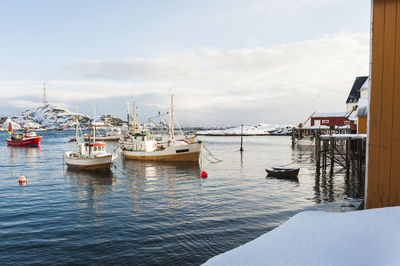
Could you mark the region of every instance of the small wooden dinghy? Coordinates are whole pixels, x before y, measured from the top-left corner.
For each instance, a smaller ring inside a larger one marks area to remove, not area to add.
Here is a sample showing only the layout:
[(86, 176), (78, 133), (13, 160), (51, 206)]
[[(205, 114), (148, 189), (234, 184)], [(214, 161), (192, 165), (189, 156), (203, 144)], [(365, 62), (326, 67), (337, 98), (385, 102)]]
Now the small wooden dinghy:
[(296, 179), (298, 175), (300, 169), (298, 168), (278, 168), (273, 167), (265, 169), (269, 176), (284, 178), (291, 178)]

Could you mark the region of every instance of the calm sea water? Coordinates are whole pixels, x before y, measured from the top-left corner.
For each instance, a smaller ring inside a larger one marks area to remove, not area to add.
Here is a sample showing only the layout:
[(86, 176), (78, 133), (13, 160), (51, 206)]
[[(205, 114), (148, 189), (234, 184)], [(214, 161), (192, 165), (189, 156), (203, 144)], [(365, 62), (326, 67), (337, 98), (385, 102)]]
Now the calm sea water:
[[(333, 177), (324, 174), (316, 178), (312, 150), (291, 149), (289, 137), (244, 137), (244, 153), (239, 152), (240, 137), (201, 137), (205, 145), (222, 162), (213, 164), (204, 159), (202, 164), (176, 164), (124, 161), (120, 157), (110, 174), (69, 171), (63, 164), (62, 154), (68, 150), (75, 150), (76, 146), (68, 141), (74, 132), (44, 132), (41, 148), (25, 148), (7, 147), (5, 141), (7, 133), (0, 133), (0, 264), (126, 264), (137, 265), (160, 264), (200, 264), (214, 256), (243, 244), (273, 229), (300, 211), (313, 210), (343, 211), (350, 209), (359, 202), (363, 189), (355, 177), (346, 178), (343, 170), (336, 168)], [(289, 163), (297, 158), (302, 155), (292, 166), (301, 167), (298, 182), (266, 177), (265, 168)], [(28, 177), (27, 186), (20, 186), (17, 179), (21, 174)], [(201, 170), (208, 171), (208, 179), (201, 179)], [(111, 150), (116, 146), (111, 143), (107, 149)]]

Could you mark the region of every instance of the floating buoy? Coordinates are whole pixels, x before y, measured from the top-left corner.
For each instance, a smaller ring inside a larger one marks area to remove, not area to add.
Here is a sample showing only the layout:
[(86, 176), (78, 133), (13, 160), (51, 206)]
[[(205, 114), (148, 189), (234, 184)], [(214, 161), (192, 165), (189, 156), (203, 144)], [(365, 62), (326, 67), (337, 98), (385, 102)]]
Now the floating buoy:
[(206, 179), (208, 176), (207, 172), (203, 171), (202, 170), (201, 177), (204, 179)]
[(27, 182), (27, 178), (24, 176), (20, 176), (18, 180), (19, 182), (19, 184), (25, 184)]

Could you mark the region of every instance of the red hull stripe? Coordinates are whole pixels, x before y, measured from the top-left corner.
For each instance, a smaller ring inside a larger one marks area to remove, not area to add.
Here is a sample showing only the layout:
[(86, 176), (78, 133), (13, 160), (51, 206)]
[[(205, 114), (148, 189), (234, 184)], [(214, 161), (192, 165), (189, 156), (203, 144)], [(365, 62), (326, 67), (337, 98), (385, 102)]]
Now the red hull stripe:
[(42, 138), (41, 136), (39, 137), (32, 138), (20, 140), (11, 140), (7, 139), (7, 144), (10, 146), (39, 146)]

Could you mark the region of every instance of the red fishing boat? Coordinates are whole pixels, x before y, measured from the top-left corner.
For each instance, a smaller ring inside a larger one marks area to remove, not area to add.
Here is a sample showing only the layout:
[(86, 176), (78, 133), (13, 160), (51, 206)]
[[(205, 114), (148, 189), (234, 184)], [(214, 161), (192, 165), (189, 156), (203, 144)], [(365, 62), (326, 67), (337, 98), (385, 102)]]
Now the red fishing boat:
[(12, 125), (10, 120), (9, 123), (9, 131), (10, 137), (5, 141), (7, 141), (7, 145), (12, 146), (16, 146), (35, 147), (39, 147), (42, 138), (43, 137), (38, 135), (34, 132), (18, 133), (12, 132)]

